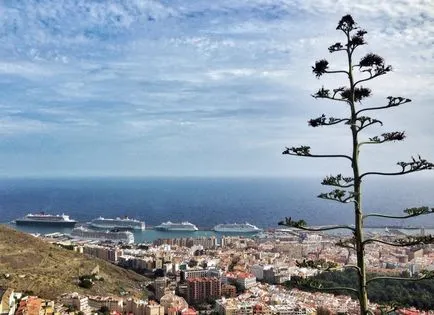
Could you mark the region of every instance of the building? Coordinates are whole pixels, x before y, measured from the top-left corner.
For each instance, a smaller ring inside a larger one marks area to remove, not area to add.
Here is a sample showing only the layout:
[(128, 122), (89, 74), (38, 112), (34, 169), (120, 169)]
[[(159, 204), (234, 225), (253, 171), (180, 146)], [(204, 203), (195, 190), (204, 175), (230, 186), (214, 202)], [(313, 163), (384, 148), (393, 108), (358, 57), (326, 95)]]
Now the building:
[(233, 299), (229, 299), (225, 300), (221, 299), (216, 301), (215, 309), (218, 314), (223, 315), (236, 315), (238, 310), (237, 304), (235, 303)]
[(122, 250), (118, 248), (114, 248), (95, 245), (85, 245), (83, 248), (83, 253), (92, 256), (114, 263), (117, 263), (119, 258), (122, 254)]
[(408, 253), (408, 260), (411, 261), (416, 258), (424, 257), (423, 256), (423, 249), (421, 248), (419, 249), (410, 249)]
[(14, 293), (13, 289), (10, 288), (6, 289), (1, 289), (0, 287), (0, 314), (13, 314), (15, 310), (16, 305), (15, 304), (14, 297)]
[(190, 278), (194, 278), (213, 277), (220, 277), (222, 272), (216, 269), (205, 269), (201, 268), (203, 269), (198, 269), (182, 270), (181, 273), (181, 280), (186, 280)]
[(145, 309), (144, 315), (164, 315), (164, 307), (154, 302), (150, 301), (149, 302), (149, 303), (144, 306), (144, 311)]
[(88, 303), (91, 308), (95, 309), (99, 309), (104, 306), (105, 307), (106, 307), (111, 311), (122, 312), (123, 310), (123, 299), (121, 298), (108, 297), (94, 296), (90, 296), (88, 300)]
[(169, 293), (160, 298), (160, 305), (164, 307), (164, 313), (167, 314), (172, 314), (176, 315), (178, 311), (183, 309), (188, 308), (188, 305), (184, 298), (181, 297), (171, 293)]
[(256, 285), (256, 276), (250, 273), (242, 272), (237, 271), (239, 272), (227, 272), (224, 278), (224, 283), (234, 284), (235, 285), (239, 286), (242, 290), (248, 289)]
[(191, 307), (184, 309), (180, 311), (180, 314), (183, 315), (196, 315), (199, 313), (193, 308), (189, 308)]
[(123, 311), (128, 314), (143, 315), (144, 315), (145, 312), (144, 309), (145, 302), (144, 301), (131, 298), (125, 299), (123, 303), (124, 309)]
[(273, 314), (273, 312), (270, 306), (266, 304), (262, 303), (258, 303), (254, 305), (253, 310), (253, 314), (256, 315), (269, 315)]
[(109, 297), (104, 297), (97, 296), (89, 298), (89, 304), (92, 308), (97, 310), (104, 306), (108, 308), (111, 313), (127, 314), (140, 315), (164, 315), (164, 307), (156, 302), (154, 301), (147, 301), (131, 298), (126, 299)]
[(155, 294), (155, 298), (158, 300), (160, 300), (162, 296), (166, 295), (165, 294), (165, 290), (167, 286), (168, 282), (168, 279), (165, 277), (159, 277), (154, 280)]
[(208, 277), (208, 269), (191, 269), (189, 270), (182, 270), (181, 273), (181, 280), (187, 280), (190, 278), (199, 278)]
[(154, 241), (153, 243), (155, 246), (166, 245), (186, 247), (191, 248), (194, 246), (201, 246), (205, 249), (213, 248), (217, 246), (217, 239), (214, 235), (210, 237), (206, 237), (192, 238), (193, 237), (185, 238), (160, 239)]
[(221, 297), (221, 279), (214, 277), (204, 277), (202, 278), (189, 278), (187, 281), (188, 290), (187, 295), (187, 299), (188, 303), (198, 303), (203, 302), (210, 298), (212, 299), (216, 299)]
[(22, 299), (21, 300), (15, 313), (17, 315), (49, 315), (54, 314), (54, 301), (44, 300), (35, 296), (29, 296)]
[(248, 289), (256, 285), (256, 278), (254, 275), (247, 273), (240, 273), (237, 275), (236, 282), (242, 289)]
[(225, 300), (221, 299), (223, 300), (217, 300), (216, 303), (216, 310), (219, 314), (224, 315), (254, 315), (253, 311), (256, 304), (256, 302), (252, 301), (239, 301), (235, 299), (229, 299)]
[(263, 280), (264, 276), (264, 266), (259, 264), (255, 264), (251, 266), (250, 271), (256, 278), (256, 279), (260, 281)]
[(72, 306), (75, 310), (83, 312), (86, 315), (91, 314), (91, 311), (89, 305), (89, 300), (87, 296), (84, 296), (74, 292), (75, 293), (65, 294), (61, 296), (60, 301), (63, 305), (68, 306)]
[(118, 257), (118, 265), (122, 266), (126, 268), (130, 268), (134, 270), (151, 270), (155, 268), (155, 261), (151, 258), (146, 257), (146, 258), (130, 256), (123, 255), (123, 256)]
[(275, 280), (275, 271), (273, 267), (269, 268), (265, 268), (263, 271), (263, 281), (270, 284), (274, 284)]
[(227, 298), (236, 297), (237, 292), (236, 291), (236, 287), (234, 285), (226, 284), (222, 284), (222, 296), (223, 296)]
[(176, 289), (178, 295), (186, 298), (188, 294), (188, 285), (185, 283), (178, 283), (177, 287), (177, 291)]

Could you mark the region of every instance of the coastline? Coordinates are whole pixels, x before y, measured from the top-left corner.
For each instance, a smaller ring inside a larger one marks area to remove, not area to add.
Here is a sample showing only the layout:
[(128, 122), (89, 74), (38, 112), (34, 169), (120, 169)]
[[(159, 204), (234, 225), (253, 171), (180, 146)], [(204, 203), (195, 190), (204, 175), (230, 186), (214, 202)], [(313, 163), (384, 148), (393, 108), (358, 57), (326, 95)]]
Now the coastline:
[[(189, 238), (214, 237), (219, 238), (227, 236), (237, 236), (252, 237), (260, 235), (260, 233), (244, 233), (228, 232), (222, 233), (213, 231), (212, 228), (206, 227), (198, 227), (199, 231), (162, 231), (153, 229), (153, 227), (146, 227), (146, 230), (132, 230), (135, 239), (135, 243), (147, 243), (152, 242), (158, 239)], [(0, 222), (0, 223), (22, 232), (34, 234), (47, 234), (54, 233), (71, 234), (72, 228), (49, 226), (18, 226), (9, 222)], [(383, 226), (379, 227), (378, 226), (372, 227), (370, 226), (365, 229), (366, 233), (381, 234), (387, 234), (386, 228), (399, 233), (407, 235), (412, 235), (420, 233), (421, 228), (415, 227), (404, 228), (400, 227)], [(270, 227), (263, 230), (264, 233), (271, 231), (282, 230), (286, 230), (281, 227)], [(428, 227), (424, 227), (425, 234), (434, 234), (434, 228)], [(342, 235), (346, 233), (339, 231), (334, 233), (326, 233), (329, 235)], [(83, 225), (85, 223), (80, 223), (75, 226)]]

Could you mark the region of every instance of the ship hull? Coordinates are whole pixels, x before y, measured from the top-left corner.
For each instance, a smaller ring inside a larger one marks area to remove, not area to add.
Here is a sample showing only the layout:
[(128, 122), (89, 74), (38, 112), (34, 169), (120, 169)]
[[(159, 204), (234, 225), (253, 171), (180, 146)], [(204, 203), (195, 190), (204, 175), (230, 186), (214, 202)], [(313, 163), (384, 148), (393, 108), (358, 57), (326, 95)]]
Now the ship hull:
[(69, 227), (73, 228), (76, 224), (78, 222), (74, 221), (45, 221), (27, 220), (23, 220), (19, 219), (14, 221), (16, 225), (36, 226), (46, 226), (65, 227)]
[(134, 243), (134, 235), (130, 232), (117, 232), (119, 231), (113, 232), (104, 232), (95, 230), (91, 230), (79, 227), (72, 230), (71, 236), (77, 239), (83, 239), (99, 241), (104, 241), (121, 242), (130, 244)]
[(258, 233), (262, 231), (263, 230), (253, 225), (248, 223), (244, 224), (240, 224), (234, 223), (236, 224), (221, 224), (214, 226), (213, 230), (216, 232), (220, 233), (249, 234), (253, 234)]
[(225, 233), (242, 234), (253, 234), (261, 232), (261, 230), (241, 230), (223, 229), (213, 229), (215, 232), (220, 233)]
[(121, 226), (113, 224), (103, 225), (105, 224), (90, 223), (90, 225), (92, 228), (103, 229), (115, 229), (120, 230), (131, 231), (135, 230), (144, 231), (145, 229), (145, 227), (135, 226)]
[(198, 230), (198, 229), (195, 225), (191, 223), (186, 221), (181, 223), (168, 221), (161, 224), (153, 227), (154, 230), (156, 230), (168, 232), (194, 232)]
[(198, 230), (196, 229), (190, 228), (192, 229), (184, 228), (168, 228), (158, 227), (154, 227), (155, 230), (167, 232), (194, 232)]

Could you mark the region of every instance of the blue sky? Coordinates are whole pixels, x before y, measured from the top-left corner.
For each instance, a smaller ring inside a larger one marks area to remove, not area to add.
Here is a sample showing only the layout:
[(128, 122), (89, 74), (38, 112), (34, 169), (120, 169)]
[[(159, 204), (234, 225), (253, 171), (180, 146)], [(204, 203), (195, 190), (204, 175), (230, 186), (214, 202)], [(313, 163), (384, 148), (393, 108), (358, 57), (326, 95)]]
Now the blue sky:
[(386, 131), (405, 130), (408, 136), (406, 143), (369, 147), (361, 154), (363, 169), (395, 170), (395, 162), (408, 159), (415, 153), (434, 161), (434, 95), (434, 6), (430, 0), (353, 1), (335, 0), (183, 0), (146, 1), (36, 0), (3, 0), (0, 5), (0, 176), (306, 176), (350, 170), (344, 161), (299, 159), (280, 155), (285, 146), (308, 144), (317, 153), (344, 153), (349, 150), (350, 138), (346, 127), (314, 129), (307, 126), (307, 120), (327, 112), (341, 118), (346, 112), (342, 106), (313, 99), (309, 95), (322, 86), (334, 88), (342, 84), (339, 76), (318, 80), (310, 72), (314, 61), (326, 57), (337, 67), (343, 63), (337, 54), (330, 56), (326, 48), (343, 37), (334, 29), (341, 16), (349, 12), (368, 33), (368, 44), (359, 53), (376, 52), (395, 68), (393, 73), (368, 84), (375, 94), (364, 106), (383, 105), (388, 95), (409, 97), (414, 101), (401, 107), (377, 113), (384, 122), (384, 129), (372, 128), (365, 136), (372, 136)]

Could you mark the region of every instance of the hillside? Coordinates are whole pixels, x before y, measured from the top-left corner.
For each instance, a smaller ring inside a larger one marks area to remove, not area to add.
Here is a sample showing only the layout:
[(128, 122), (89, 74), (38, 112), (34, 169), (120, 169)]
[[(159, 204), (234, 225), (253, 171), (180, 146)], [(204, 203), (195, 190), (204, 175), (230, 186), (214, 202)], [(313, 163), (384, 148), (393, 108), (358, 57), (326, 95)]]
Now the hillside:
[[(90, 258), (84, 255), (52, 245), (25, 233), (19, 232), (8, 227), (0, 225), (0, 287), (11, 287), (20, 291), (32, 291), (39, 296), (47, 298), (53, 298), (65, 292), (80, 292), (89, 294), (108, 295), (112, 294), (118, 295), (123, 291), (127, 291), (137, 296), (144, 294), (139, 287), (147, 279), (131, 271), (125, 270), (102, 260)], [(89, 274), (98, 264), (100, 271), (99, 275), (103, 277), (105, 281), (97, 281), (91, 289), (83, 289), (77, 286), (78, 275)], [(6, 279), (3, 274), (10, 274), (10, 278)]]

